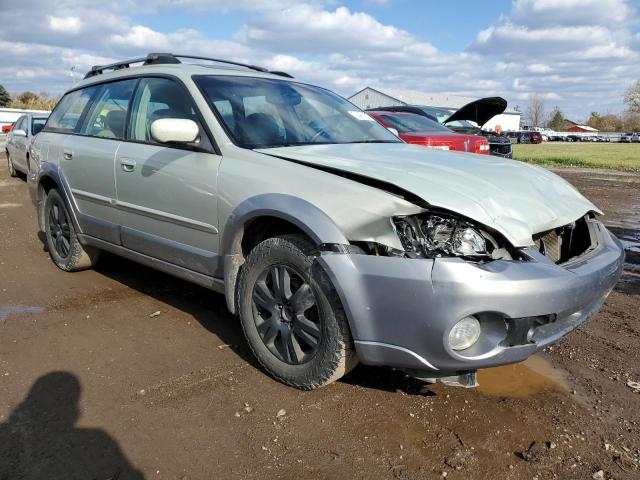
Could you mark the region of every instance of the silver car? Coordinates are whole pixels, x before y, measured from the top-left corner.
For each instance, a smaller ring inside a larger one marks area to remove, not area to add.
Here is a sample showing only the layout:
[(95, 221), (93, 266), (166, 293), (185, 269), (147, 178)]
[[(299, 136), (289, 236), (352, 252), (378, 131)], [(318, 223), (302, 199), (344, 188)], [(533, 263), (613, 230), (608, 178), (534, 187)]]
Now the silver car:
[(5, 147), (5, 152), (8, 164), (9, 173), (13, 177), (17, 176), (18, 171), (27, 174), (30, 168), (30, 158), (29, 147), (32, 143), (33, 137), (41, 131), (47, 121), (48, 115), (44, 114), (30, 114), (21, 115), (16, 121), (12, 129), (7, 135)]
[(151, 54), (147, 57), (91, 69), (85, 79), (64, 95), (33, 145), (34, 171), (29, 177), (30, 190), (53, 262), (64, 271), (93, 267), (103, 249), (226, 294), (228, 309), (238, 316), (251, 350), (267, 372), (285, 384), (310, 390), (338, 379), (358, 363), (396, 367), (415, 377), (473, 387), (476, 369), (521, 361), (575, 329), (600, 307), (620, 276), (624, 255), (620, 244), (598, 219), (601, 211), (561, 178), (542, 168), (497, 157), (430, 150), (403, 142), (355, 106), (331, 92), (255, 66), (166, 54)]

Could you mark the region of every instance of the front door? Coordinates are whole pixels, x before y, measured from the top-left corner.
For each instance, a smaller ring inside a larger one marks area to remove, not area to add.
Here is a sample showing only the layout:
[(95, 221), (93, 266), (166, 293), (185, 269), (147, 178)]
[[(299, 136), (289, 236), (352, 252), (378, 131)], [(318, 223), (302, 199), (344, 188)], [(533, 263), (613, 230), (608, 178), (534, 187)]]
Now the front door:
[[(200, 273), (213, 276), (219, 268), (218, 247), (217, 197), (216, 181), (221, 157), (213, 152), (206, 133), (200, 124), (189, 93), (180, 83), (166, 78), (146, 78), (140, 80), (131, 109), (128, 142), (123, 142), (117, 152), (115, 168), (118, 212), (120, 217), (122, 245), (130, 249)], [(155, 142), (150, 133), (150, 124), (159, 118), (187, 118), (196, 121), (200, 126), (200, 140), (194, 145), (165, 145)]]

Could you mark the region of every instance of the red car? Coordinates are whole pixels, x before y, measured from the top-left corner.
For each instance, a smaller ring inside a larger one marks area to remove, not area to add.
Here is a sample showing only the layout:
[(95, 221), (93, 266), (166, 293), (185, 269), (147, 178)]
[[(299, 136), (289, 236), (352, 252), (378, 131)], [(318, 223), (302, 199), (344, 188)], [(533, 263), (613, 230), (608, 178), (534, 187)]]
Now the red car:
[(489, 154), (489, 145), (487, 140), (484, 136), (457, 133), (429, 118), (415, 113), (384, 111), (368, 111), (367, 113), (385, 127), (397, 131), (400, 138), (408, 143), (446, 150), (451, 150), (483, 154)]
[(7, 125), (3, 125), (2, 128), (2, 133), (8, 133), (12, 130), (14, 123)]

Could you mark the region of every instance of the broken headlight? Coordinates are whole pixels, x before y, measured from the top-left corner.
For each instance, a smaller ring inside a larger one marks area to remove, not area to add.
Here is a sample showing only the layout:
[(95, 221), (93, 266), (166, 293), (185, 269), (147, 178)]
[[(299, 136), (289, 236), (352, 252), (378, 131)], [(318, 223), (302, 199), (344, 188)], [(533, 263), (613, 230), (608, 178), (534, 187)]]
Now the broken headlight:
[(398, 235), (407, 255), (411, 257), (422, 258), (432, 258), (444, 256), (483, 257), (490, 257), (495, 245), (490, 236), (477, 227), (464, 220), (443, 214), (433, 214), (429, 213), (419, 215), (395, 218), (393, 220)]

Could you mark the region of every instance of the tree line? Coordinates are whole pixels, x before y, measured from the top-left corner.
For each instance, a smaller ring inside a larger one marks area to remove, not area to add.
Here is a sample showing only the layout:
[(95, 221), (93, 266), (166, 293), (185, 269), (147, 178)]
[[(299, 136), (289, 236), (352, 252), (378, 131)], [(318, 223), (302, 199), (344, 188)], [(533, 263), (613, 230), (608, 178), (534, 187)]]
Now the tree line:
[[(640, 132), (640, 79), (630, 86), (625, 93), (623, 100), (626, 109), (620, 114), (592, 112), (584, 124), (603, 132)], [(534, 93), (530, 98), (526, 114), (526, 121), (533, 127), (546, 127), (556, 131), (565, 131), (571, 126), (561, 110), (557, 106), (547, 115), (544, 96)]]
[(12, 98), (4, 86), (0, 85), (0, 107), (23, 109), (44, 110), (52, 110), (60, 98), (59, 96), (51, 96), (47, 93), (43, 92), (37, 94), (30, 91), (23, 92)]

